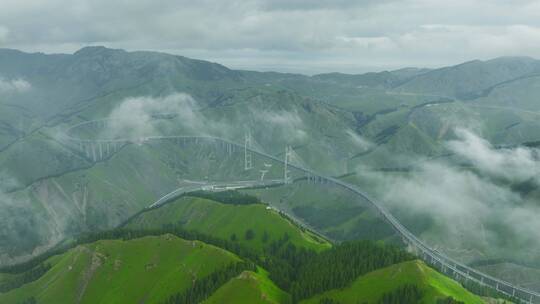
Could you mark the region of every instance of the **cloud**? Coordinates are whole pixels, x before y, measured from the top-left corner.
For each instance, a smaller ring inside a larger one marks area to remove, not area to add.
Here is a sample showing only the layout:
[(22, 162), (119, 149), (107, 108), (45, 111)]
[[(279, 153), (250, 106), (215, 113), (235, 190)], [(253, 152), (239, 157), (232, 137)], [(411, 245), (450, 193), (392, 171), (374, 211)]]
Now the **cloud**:
[(4, 35), (4, 43), (9, 46), (33, 51), (70, 52), (90, 44), (101, 44), (112, 47), (166, 51), (220, 62), (242, 68), (290, 70), (316, 72), (337, 70), (350, 72), (415, 65), (439, 66), (477, 58), (484, 59), (504, 55), (520, 55), (540, 56), (540, 6), (537, 1), (470, 1), (460, 0), (449, 2), (427, 0), (383, 1), (318, 0), (312, 1), (273, 1), (267, 0), (233, 1), (180, 1), (166, 0), (157, 5), (151, 1), (137, 1), (127, 6), (122, 2), (80, 0), (74, 3), (63, 0), (42, 1), (38, 0), (21, 1), (7, 0), (2, 3), (0, 18), (4, 27), (9, 29), (9, 35)]
[[(124, 138), (135, 139), (152, 136), (167, 135), (189, 134), (204, 135), (219, 135), (228, 132), (228, 126), (218, 121), (208, 119), (200, 112), (198, 103), (189, 95), (184, 93), (175, 93), (170, 95), (159, 97), (153, 97), (147, 96), (126, 98), (116, 107), (110, 112), (106, 130), (100, 135), (104, 138)], [(174, 124), (167, 123), (162, 120), (156, 118), (163, 117), (164, 114), (174, 116)]]
[[(534, 156), (536, 152), (522, 148), (503, 150), (495, 150), (488, 141), (467, 130), (458, 130), (458, 139), (449, 142), (448, 146), (454, 151), (468, 160), (474, 166), (473, 170), (465, 169), (443, 161), (422, 161), (409, 174), (387, 175), (376, 172), (369, 173), (363, 167), (362, 176), (370, 179), (377, 184), (376, 195), (396, 213), (399, 218), (409, 223), (418, 223), (420, 218), (429, 218), (433, 223), (430, 229), (421, 236), (431, 244), (435, 244), (453, 255), (469, 251), (469, 255), (460, 256), (473, 259), (485, 255), (492, 257), (506, 257), (521, 259), (537, 259), (540, 255), (540, 245), (537, 241), (540, 237), (540, 205), (532, 198), (524, 197), (519, 193), (512, 190), (511, 183), (538, 177), (540, 161)], [(523, 248), (519, 253), (514, 248)]]
[(511, 182), (522, 182), (533, 179), (540, 185), (540, 150), (519, 147), (514, 149), (502, 149), (496, 150), (488, 141), (465, 129), (457, 129), (456, 134), (459, 140), (450, 141), (447, 145), (450, 150), (469, 161), (475, 167), (485, 173), (495, 177), (504, 178)]
[(348, 129), (346, 132), (355, 146), (360, 149), (360, 153), (368, 150), (373, 147), (373, 143), (372, 143), (368, 140), (352, 130)]
[(298, 112), (294, 111), (280, 110), (276, 111), (268, 110), (261, 110), (252, 108), (251, 113), (257, 123), (264, 125), (267, 131), (266, 136), (275, 140), (279, 139), (290, 144), (300, 142), (306, 139), (307, 137), (306, 127)]
[(23, 93), (28, 91), (32, 88), (31, 84), (27, 81), (23, 79), (16, 79), (8, 80), (1, 78), (0, 79), (0, 93)]

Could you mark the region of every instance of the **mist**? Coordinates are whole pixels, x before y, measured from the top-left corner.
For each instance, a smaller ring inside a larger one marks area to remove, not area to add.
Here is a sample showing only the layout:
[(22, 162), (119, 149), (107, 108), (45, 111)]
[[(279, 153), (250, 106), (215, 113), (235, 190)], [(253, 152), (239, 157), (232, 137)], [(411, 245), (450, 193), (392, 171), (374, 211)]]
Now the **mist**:
[[(151, 136), (170, 135), (185, 135), (189, 134), (214, 136), (226, 133), (229, 128), (227, 125), (218, 121), (207, 119), (200, 110), (201, 107), (196, 100), (189, 95), (184, 93), (175, 93), (170, 95), (159, 97), (153, 97), (147, 96), (126, 98), (115, 108), (109, 113), (107, 128), (101, 136), (105, 136), (109, 138), (128, 138), (133, 139)], [(155, 119), (164, 115), (173, 117), (174, 124), (163, 123), (163, 120)]]
[(368, 150), (374, 146), (374, 144), (367, 139), (361, 136), (356, 132), (350, 129), (349, 129), (345, 131), (347, 132), (346, 133), (350, 138), (350, 139), (355, 146), (359, 151), (357, 152), (364, 152)]
[[(386, 175), (372, 171), (366, 175), (366, 171), (362, 172), (363, 176), (373, 180), (377, 186), (377, 195), (383, 203), (388, 205), (401, 219), (424, 217), (432, 220), (432, 227), (425, 231), (418, 231), (427, 242), (455, 255), (468, 259), (477, 259), (483, 257), (503, 257), (530, 260), (540, 257), (540, 218), (540, 205), (533, 191), (532, 195), (525, 195), (513, 189), (512, 184), (534, 180), (538, 186), (539, 167), (538, 150), (522, 147), (511, 149), (496, 149), (488, 141), (471, 131), (464, 129), (456, 129), (457, 139), (446, 142), (446, 147), (473, 167), (458, 166), (449, 160), (445, 161), (420, 161), (408, 174)], [(410, 229), (423, 229), (412, 223)], [(518, 253), (514, 248), (523, 248)], [(451, 252), (455, 249), (460, 252)]]
[(496, 150), (488, 141), (465, 129), (457, 129), (456, 134), (459, 140), (450, 141), (447, 145), (450, 150), (466, 160), (481, 171), (494, 177), (503, 178), (510, 182), (523, 182), (529, 180), (533, 180), (540, 185), (540, 155), (539, 150), (519, 147), (514, 149), (504, 149)]
[(8, 80), (0, 77), (0, 94), (17, 93), (23, 93), (28, 91), (32, 88), (31, 84), (27, 81), (23, 79), (14, 79)]
[(265, 128), (268, 136), (274, 140), (278, 139), (280, 141), (288, 144), (301, 143), (307, 139), (307, 133), (305, 124), (298, 112), (294, 111), (280, 110), (257, 109), (252, 107), (250, 110), (250, 114), (257, 123), (261, 123)]

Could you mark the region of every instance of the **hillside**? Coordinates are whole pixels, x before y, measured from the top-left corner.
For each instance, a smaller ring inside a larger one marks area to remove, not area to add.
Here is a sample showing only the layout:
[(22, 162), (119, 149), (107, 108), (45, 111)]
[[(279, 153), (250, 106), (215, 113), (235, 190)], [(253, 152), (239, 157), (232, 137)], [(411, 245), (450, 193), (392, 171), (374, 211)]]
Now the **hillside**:
[(223, 303), (252, 304), (285, 304), (290, 303), (290, 296), (278, 287), (268, 278), (268, 274), (263, 269), (258, 269), (258, 272), (247, 271), (243, 272), (237, 277), (232, 279), (221, 287), (205, 301), (202, 304), (219, 304)]
[(428, 267), (422, 262), (415, 260), (394, 265), (378, 270), (372, 272), (358, 278), (349, 286), (343, 289), (337, 290), (332, 290), (301, 302), (306, 304), (311, 303), (319, 303), (320, 300), (325, 298), (335, 300), (342, 304), (370, 303), (377, 303), (385, 293), (390, 293), (398, 288), (407, 284), (416, 285), (423, 293), (420, 303), (435, 303), (437, 299), (443, 299), (448, 297), (452, 297), (456, 300), (469, 304), (480, 304), (485, 303), (481, 298), (470, 293), (457, 283)]
[[(413, 257), (399, 248), (369, 241), (346, 242), (333, 246), (304, 230), (254, 198), (234, 192), (196, 192), (160, 207), (142, 212), (121, 228), (89, 235), (78, 240), (79, 245), (61, 254), (53, 256), (25, 273), (14, 271), (0, 273), (0, 286), (34, 272), (37, 277), (24, 279), (25, 284), (0, 294), (0, 302), (18, 304), (27, 299), (47, 304), (67, 300), (76, 303), (124, 303), (139, 302), (177, 304), (192, 299), (202, 300), (206, 303), (290, 303), (294, 300), (308, 298), (307, 303), (318, 303), (319, 298), (336, 298), (347, 303), (347, 299), (368, 295), (366, 300), (377, 299), (383, 294), (398, 291), (403, 284), (418, 284), (425, 292), (425, 304), (440, 296), (452, 296), (470, 303), (481, 303), (458, 284), (417, 261), (409, 262)], [(225, 269), (245, 259), (254, 262), (259, 267)], [(207, 198), (222, 199), (220, 203)], [(237, 233), (239, 237), (235, 239), (229, 236)]]
[[(451, 167), (461, 167), (460, 159), (448, 158), (448, 142), (456, 139), (455, 128), (469, 127), (495, 146), (516, 145), (538, 141), (538, 104), (535, 98), (538, 88), (538, 61), (531, 58), (509, 57), (478, 61), (432, 70), (414, 68), (358, 75), (330, 74), (311, 76), (270, 72), (237, 71), (218, 64), (158, 52), (131, 52), (101, 47), (87, 47), (73, 54), (50, 55), (2, 49), (0, 53), (0, 79), (23, 82), (22, 88), (0, 95), (0, 223), (0, 266), (32, 259), (63, 241), (84, 233), (113, 228), (169, 192), (194, 182), (234, 180), (260, 180), (262, 171), (267, 170), (266, 179), (283, 179), (283, 165), (257, 156), (253, 158), (253, 170), (244, 170), (243, 149), (227, 150), (212, 143), (181, 142), (172, 140), (142, 140), (149, 136), (167, 136), (193, 134), (217, 136), (242, 143), (247, 130), (251, 132), (254, 147), (283, 160), (285, 145), (294, 149), (293, 162), (330, 176), (347, 176), (347, 181), (361, 186), (372, 197), (383, 202), (387, 200), (387, 181), (401, 178), (416, 164), (439, 160)], [(363, 202), (329, 188), (295, 183), (286, 187), (258, 191), (269, 202), (336, 240), (370, 239), (390, 241), (395, 240), (392, 230)], [(465, 261), (484, 259), (523, 259), (526, 266), (536, 259), (537, 250), (515, 252), (512, 242), (469, 242), (466, 232), (438, 228), (436, 217), (409, 211), (408, 205), (391, 211), (420, 237), (428, 237), (435, 247)], [(94, 155), (108, 146), (95, 144), (110, 135), (131, 137), (102, 159)], [(486, 227), (486, 235), (505, 236), (505, 221), (476, 218), (470, 221)], [(510, 196), (524, 199), (527, 206), (538, 203), (538, 188), (533, 182)], [(109, 118), (110, 122), (77, 129), (72, 135), (91, 142), (73, 142), (63, 137), (66, 130), (79, 123)], [(261, 229), (252, 244), (260, 248)], [(292, 171), (295, 180), (305, 175)], [(127, 134), (115, 133), (117, 125)], [(163, 111), (172, 113), (167, 116), (156, 115)], [(538, 287), (538, 282), (526, 282), (521, 282)], [(499, 250), (490, 250), (494, 243)], [(515, 185), (500, 185), (511, 189)]]
[(369, 203), (340, 188), (325, 186), (303, 182), (298, 182), (293, 186), (285, 186), (277, 188), (263, 189), (248, 189), (242, 191), (256, 196), (278, 208), (300, 219), (318, 231), (336, 241), (340, 241), (364, 239), (389, 241), (395, 236), (395, 232), (378, 216)]
[(485, 61), (476, 60), (464, 63), (459, 65), (437, 69), (418, 76), (412, 79), (396, 88), (398, 91), (437, 95), (442, 96), (448, 96), (465, 99), (472, 99), (479, 95), (483, 90), (500, 83), (540, 72), (540, 62), (532, 58), (526, 57), (503, 57)]
[(76, 247), (63, 254), (51, 258), (48, 262), (52, 264), (52, 268), (38, 280), (6, 293), (0, 295), (0, 303), (18, 303), (33, 296), (40, 303), (138, 303), (142, 301), (155, 303), (163, 301), (173, 293), (182, 291), (192, 284), (193, 280), (203, 277), (240, 259), (233, 254), (219, 248), (196, 241), (187, 241), (171, 235), (154, 236), (126, 241), (116, 240), (104, 240)]
[(260, 250), (287, 235), (291, 243), (298, 247), (320, 251), (330, 247), (329, 243), (308, 231), (302, 231), (293, 223), (274, 210), (262, 204), (240, 205), (225, 204), (210, 200), (196, 197), (185, 196), (162, 207), (144, 212), (133, 219), (125, 227), (129, 229), (157, 229), (169, 226), (178, 226), (187, 230), (192, 230), (226, 240), (231, 240), (253, 249)]

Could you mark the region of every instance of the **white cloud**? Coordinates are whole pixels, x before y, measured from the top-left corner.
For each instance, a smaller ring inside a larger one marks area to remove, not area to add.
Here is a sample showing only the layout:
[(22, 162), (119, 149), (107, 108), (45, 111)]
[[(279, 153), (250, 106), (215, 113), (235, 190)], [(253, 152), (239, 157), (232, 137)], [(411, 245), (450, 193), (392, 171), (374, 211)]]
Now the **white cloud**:
[(27, 81), (23, 79), (16, 79), (8, 80), (1, 78), (0, 79), (0, 93), (23, 93), (29, 91), (31, 88), (31, 84)]
[(373, 143), (358, 134), (352, 130), (348, 129), (346, 132), (355, 146), (360, 149), (361, 152), (367, 151), (369, 149), (373, 147)]
[(533, 149), (519, 147), (514, 149), (501, 149), (497, 150), (486, 140), (467, 130), (457, 128), (456, 132), (458, 139), (447, 143), (450, 150), (468, 160), (477, 168), (483, 172), (492, 176), (503, 178), (513, 182), (522, 182), (533, 179), (540, 185), (540, 151)]
[(7, 45), (34, 51), (75, 51), (78, 47), (95, 44), (132, 49), (148, 49), (161, 50), (214, 60), (234, 67), (297, 70), (309, 72), (339, 70), (353, 72), (367, 69), (394, 68), (413, 65), (438, 66), (474, 59), (484, 59), (505, 55), (526, 55), (540, 57), (540, 9), (537, 1), (469, 1), (462, 0), (447, 2), (427, 0), (381, 1), (325, 1), (272, 1), (262, 0), (240, 1), (180, 1), (166, 0), (157, 5), (151, 1), (137, 1), (127, 6), (121, 2), (82, 0), (68, 3), (64, 0), (41, 1), (37, 0), (23, 1), (6, 0), (2, 4), (0, 20), (11, 33), (4, 38)]
[[(448, 143), (449, 147), (458, 154), (468, 160), (474, 166), (473, 170), (463, 169), (442, 161), (422, 161), (408, 175), (385, 175), (375, 172), (369, 173), (363, 168), (362, 173), (363, 178), (371, 178), (378, 186), (376, 191), (378, 196), (404, 219), (417, 219), (423, 215), (431, 219), (434, 224), (429, 234), (422, 236), (432, 244), (436, 244), (448, 251), (458, 247), (462, 250), (478, 250), (493, 257), (538, 258), (540, 246), (536, 240), (540, 239), (540, 206), (532, 199), (528, 199), (510, 188), (510, 182), (519, 182), (534, 178), (538, 179), (540, 162), (536, 151), (523, 148), (500, 150), (494, 149), (489, 142), (467, 130), (458, 130), (458, 139)], [(514, 252), (516, 247), (524, 249), (518, 253)]]
[[(188, 134), (207, 135), (218, 135), (228, 133), (228, 126), (218, 121), (207, 119), (199, 110), (199, 105), (190, 95), (183, 93), (176, 93), (170, 95), (159, 97), (155, 97), (147, 96), (126, 98), (116, 107), (110, 113), (107, 127), (101, 136), (105, 138), (124, 138), (135, 139), (152, 136)], [(155, 117), (166, 114), (174, 115), (174, 124), (164, 123)]]
[(267, 129), (266, 135), (275, 139), (279, 138), (291, 144), (300, 142), (306, 139), (307, 137), (306, 127), (300, 115), (295, 111), (278, 110), (278, 111), (265, 110), (251, 109), (251, 112), (257, 123), (263, 125)]

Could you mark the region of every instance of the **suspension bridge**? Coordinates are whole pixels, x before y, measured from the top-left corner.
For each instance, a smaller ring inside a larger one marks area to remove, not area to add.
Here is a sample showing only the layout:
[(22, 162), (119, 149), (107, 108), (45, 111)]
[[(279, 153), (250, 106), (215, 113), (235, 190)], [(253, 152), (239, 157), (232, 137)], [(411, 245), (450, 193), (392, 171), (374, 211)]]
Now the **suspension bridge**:
[(103, 119), (83, 122), (70, 127), (64, 134), (64, 139), (72, 148), (77, 150), (81, 155), (94, 162), (106, 160), (116, 153), (124, 146), (130, 144), (142, 144), (157, 141), (169, 141), (180, 144), (198, 144), (204, 142), (213, 144), (230, 155), (234, 153), (243, 153), (244, 163), (244, 170), (253, 170), (253, 155), (276, 162), (283, 166), (283, 180), (264, 180), (265, 170), (261, 170), (262, 175), (260, 180), (211, 183), (185, 188), (181, 188), (165, 195), (147, 208), (154, 208), (186, 192), (206, 188), (211, 189), (232, 187), (238, 189), (259, 186), (268, 186), (278, 184), (291, 184), (293, 180), (291, 171), (294, 170), (303, 176), (308, 182), (334, 185), (342, 188), (367, 201), (386, 222), (391, 225), (411, 251), (427, 263), (436, 268), (441, 272), (461, 282), (473, 282), (492, 289), (502, 294), (517, 299), (522, 303), (540, 303), (540, 293), (518, 286), (484, 273), (456, 260), (437, 250), (432, 248), (413, 234), (394, 217), (386, 208), (355, 185), (350, 184), (336, 178), (322, 174), (308, 168), (304, 165), (293, 162), (294, 151), (290, 146), (286, 147), (283, 159), (269, 154), (255, 147), (250, 133), (246, 133), (243, 144), (228, 139), (211, 136), (184, 135), (174, 136), (149, 136), (134, 138), (94, 139), (85, 139), (72, 134), (86, 128), (95, 130), (106, 127), (108, 119)]

